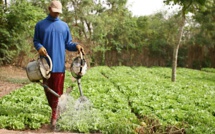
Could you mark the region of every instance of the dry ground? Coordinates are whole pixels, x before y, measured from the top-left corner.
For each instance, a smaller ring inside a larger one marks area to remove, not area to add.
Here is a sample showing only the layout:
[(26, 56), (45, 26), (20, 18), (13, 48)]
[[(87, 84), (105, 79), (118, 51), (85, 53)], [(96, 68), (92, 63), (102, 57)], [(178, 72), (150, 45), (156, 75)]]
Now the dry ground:
[(5, 95), (11, 92), (12, 91), (17, 89), (23, 86), (28, 83), (29, 83), (29, 81), (27, 77), (24, 69), (22, 68), (20, 68), (12, 66), (2, 66), (4, 67), (0, 67), (0, 98)]
[[(31, 83), (30, 82), (27, 77), (25, 69), (23, 68), (12, 66), (1, 66), (0, 69), (0, 99), (5, 95), (9, 94), (11, 91), (16, 90), (29, 83)], [(39, 134), (43, 133), (50, 134), (73, 134), (75, 133), (61, 132), (54, 132), (49, 129), (49, 125), (48, 124), (44, 124), (39, 130), (31, 130), (19, 131), (3, 129), (0, 129), (0, 134)]]

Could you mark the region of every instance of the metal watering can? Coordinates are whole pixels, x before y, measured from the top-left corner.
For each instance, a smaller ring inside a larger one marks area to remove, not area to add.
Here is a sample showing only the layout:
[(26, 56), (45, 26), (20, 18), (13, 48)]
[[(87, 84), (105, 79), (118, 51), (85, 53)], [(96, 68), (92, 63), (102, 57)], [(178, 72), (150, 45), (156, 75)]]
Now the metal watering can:
[(76, 57), (76, 59), (75, 57), (71, 65), (70, 69), (71, 73), (74, 78), (79, 79), (86, 73), (87, 69), (87, 65), (84, 57), (84, 54), (81, 50), (80, 54), (81, 55)]
[[(82, 52), (80, 52), (80, 55), (74, 58), (72, 62), (70, 67), (70, 71), (73, 77), (76, 78), (80, 94), (80, 97), (76, 100), (74, 104), (74, 108), (77, 110), (80, 110), (88, 108), (90, 103), (89, 99), (83, 95), (81, 84), (81, 77), (85, 74), (87, 70), (87, 66), (86, 62), (84, 58), (84, 53)], [(69, 99), (69, 97), (68, 97), (70, 93), (73, 89), (73, 85), (72, 87), (68, 88), (64, 94), (59, 98), (59, 103), (58, 107), (62, 113), (63, 112), (66, 111), (67, 107), (67, 105), (66, 103)]]
[(81, 51), (80, 54), (80, 56), (78, 56), (75, 58), (74, 59), (71, 65), (70, 70), (73, 77), (76, 78), (80, 94), (80, 98), (78, 100), (81, 104), (81, 102), (85, 102), (88, 101), (87, 97), (84, 96), (82, 91), (81, 82), (81, 77), (86, 74), (87, 68), (87, 64), (85, 60), (83, 51)]
[(29, 80), (32, 82), (37, 82), (47, 90), (57, 97), (60, 97), (60, 95), (58, 94), (53, 90), (46, 85), (41, 82), (40, 81), (40, 80), (45, 79), (49, 79), (51, 75), (52, 67), (52, 61), (50, 57), (48, 56), (50, 55), (46, 55), (47, 58), (50, 64), (50, 66), (48, 63), (45, 57), (41, 57), (36, 60), (31, 61), (27, 64), (26, 68), (26, 72)]
[(46, 57), (37, 58), (39, 59), (31, 61), (27, 64), (26, 71), (27, 75), (29, 80), (32, 82), (36, 82), (43, 79), (43, 78), (48, 79), (50, 78), (50, 74), (52, 69), (52, 62), (51, 58), (47, 55), (48, 61), (49, 59), (50, 67), (46, 59), (44, 58)]

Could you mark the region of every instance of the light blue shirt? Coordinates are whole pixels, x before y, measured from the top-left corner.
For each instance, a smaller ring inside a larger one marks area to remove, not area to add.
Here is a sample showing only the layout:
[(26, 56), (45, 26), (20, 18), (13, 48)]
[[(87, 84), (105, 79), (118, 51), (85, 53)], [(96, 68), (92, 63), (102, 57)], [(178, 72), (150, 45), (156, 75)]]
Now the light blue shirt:
[(52, 60), (53, 68), (52, 67), (52, 72), (65, 72), (65, 49), (69, 50), (70, 51), (77, 51), (76, 46), (77, 43), (73, 43), (72, 41), (72, 37), (70, 33), (70, 30), (67, 24), (59, 19), (60, 18), (54, 18), (49, 15), (45, 19), (38, 22), (35, 27), (34, 39), (33, 40), (35, 49), (38, 50), (42, 47), (42, 46), (46, 48), (48, 54)]

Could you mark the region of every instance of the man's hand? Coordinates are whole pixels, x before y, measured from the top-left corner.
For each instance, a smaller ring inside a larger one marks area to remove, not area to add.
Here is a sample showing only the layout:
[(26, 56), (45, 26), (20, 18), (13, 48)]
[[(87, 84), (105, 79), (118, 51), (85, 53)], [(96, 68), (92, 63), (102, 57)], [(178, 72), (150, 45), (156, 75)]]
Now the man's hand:
[(80, 52), (84, 53), (82, 54), (85, 55), (84, 48), (80, 45), (76, 45), (76, 48), (79, 54)]
[(41, 47), (38, 51), (41, 56), (47, 56), (47, 52), (45, 48), (43, 47)]

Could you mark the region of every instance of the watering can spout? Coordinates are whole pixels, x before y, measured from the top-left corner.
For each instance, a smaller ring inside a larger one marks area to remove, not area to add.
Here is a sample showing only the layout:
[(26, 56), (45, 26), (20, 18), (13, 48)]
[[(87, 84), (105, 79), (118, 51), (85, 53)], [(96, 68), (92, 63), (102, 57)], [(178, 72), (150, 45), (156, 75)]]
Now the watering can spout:
[(54, 95), (59, 98), (61, 96), (58, 94), (53, 90), (46, 85), (41, 83), (41, 84), (46, 90), (50, 92)]

